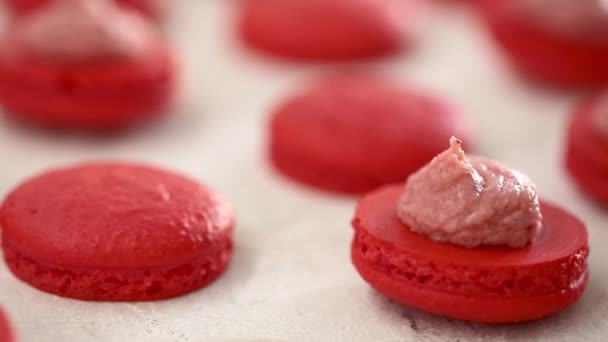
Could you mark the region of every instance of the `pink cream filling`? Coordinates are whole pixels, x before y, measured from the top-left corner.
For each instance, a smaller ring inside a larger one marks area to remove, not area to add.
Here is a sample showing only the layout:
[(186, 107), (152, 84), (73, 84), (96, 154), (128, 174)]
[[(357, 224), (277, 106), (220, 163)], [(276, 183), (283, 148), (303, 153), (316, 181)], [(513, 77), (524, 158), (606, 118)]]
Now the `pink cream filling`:
[(18, 43), (32, 53), (43, 56), (64, 59), (85, 59), (111, 57), (135, 57), (149, 51), (156, 44), (158, 33), (153, 25), (141, 16), (133, 12), (122, 10), (110, 0), (57, 0), (46, 7), (24, 18), (17, 24), (14, 35)]
[(398, 216), (412, 231), (427, 237), (435, 241), (446, 242), (471, 248), (482, 246), (505, 246), (520, 248), (533, 241), (542, 228), (542, 216), (534, 184), (524, 175), (493, 161), (477, 156), (466, 157), (462, 149), (460, 140), (452, 137), (449, 149), (436, 156), (431, 162), (409, 177), (406, 183), (405, 191), (398, 204)]

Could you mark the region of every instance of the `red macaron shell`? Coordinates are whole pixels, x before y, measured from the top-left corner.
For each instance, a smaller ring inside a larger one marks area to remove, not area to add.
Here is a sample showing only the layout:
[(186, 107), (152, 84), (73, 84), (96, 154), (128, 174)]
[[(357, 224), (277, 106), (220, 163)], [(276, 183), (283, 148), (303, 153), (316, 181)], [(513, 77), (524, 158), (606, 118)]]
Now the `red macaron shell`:
[(480, 6), (488, 25), (496, 40), (504, 49), (516, 66), (520, 68), (527, 77), (567, 87), (597, 87), (608, 83), (608, 64), (604, 62), (608, 59), (608, 41), (601, 41), (589, 39), (578, 39), (549, 32), (530, 20), (515, 17), (510, 12), (509, 5), (510, 1), (500, 0), (481, 0)]
[(172, 297), (200, 288), (215, 279), (227, 266), (232, 250), (231, 236), (234, 220), (232, 209), (224, 199), (210, 188), (173, 173), (142, 165), (114, 163), (94, 163), (50, 171), (25, 182), (8, 195), (0, 210), (0, 224), (3, 229), (2, 243), (7, 264), (16, 276), (43, 290), (63, 296), (91, 300), (148, 300)]
[(8, 319), (2, 309), (0, 307), (0, 342), (13, 342), (14, 340), (14, 335), (8, 321)]
[(544, 317), (567, 307), (579, 298), (585, 287), (588, 277), (587, 262), (588, 250), (587, 234), (584, 224), (566, 212), (546, 202), (541, 202), (544, 229), (534, 243), (522, 249), (500, 248), (482, 248), (470, 249), (450, 244), (435, 242), (411, 231), (399, 220), (396, 210), (398, 198), (403, 194), (403, 185), (394, 185), (383, 188), (364, 197), (358, 205), (353, 223), (355, 234), (352, 246), (353, 263), (363, 278), (381, 293), (402, 303), (411, 305), (427, 311), (459, 319), (492, 323), (505, 323), (531, 320)]
[(575, 110), (569, 124), (567, 142), (565, 162), (566, 168), (578, 185), (586, 192), (598, 199), (602, 201), (608, 202), (608, 138), (602, 136), (595, 130), (593, 116), (595, 115), (597, 106), (602, 97), (598, 95), (590, 97), (582, 101)]
[(608, 168), (599, 168), (595, 167), (580, 153), (575, 152), (575, 150), (568, 150), (566, 156), (566, 167), (569, 173), (574, 179), (577, 185), (584, 191), (600, 201), (608, 203)]
[(79, 62), (68, 62), (31, 55), (9, 40), (5, 40), (0, 46), (5, 47), (0, 54), (0, 100), (9, 113), (15, 117), (53, 126), (99, 129), (110, 129), (128, 127), (150, 116), (156, 115), (168, 105), (174, 92), (176, 73), (176, 64), (168, 47), (160, 44), (156, 49), (135, 59), (117, 59), (87, 60)]
[(587, 165), (594, 169), (608, 170), (608, 137), (603, 137), (596, 129), (593, 116), (597, 113), (596, 109), (602, 99), (601, 95), (585, 98), (575, 109), (569, 124), (568, 135), (568, 146), (572, 153), (580, 156), (580, 158), (587, 161)]
[[(413, 5), (411, 13), (407, 9), (409, 1), (395, 0), (386, 1), (338, 0), (327, 1), (323, 0), (245, 0), (240, 6), (240, 36), (252, 47), (285, 57), (300, 59), (321, 60), (343, 60), (375, 57), (395, 53), (407, 45), (413, 32), (408, 32), (405, 23), (418, 19), (418, 5)], [(401, 20), (396, 20), (394, 16), (399, 16)]]
[(371, 190), (380, 185), (405, 180), (407, 176), (425, 164), (444, 149), (442, 142), (454, 135), (470, 141), (467, 122), (455, 107), (432, 96), (395, 86), (373, 78), (356, 76), (340, 76), (327, 79), (319, 85), (290, 98), (279, 106), (272, 116), (270, 131), (270, 157), (277, 169), (296, 180), (328, 190), (349, 193), (361, 193)]

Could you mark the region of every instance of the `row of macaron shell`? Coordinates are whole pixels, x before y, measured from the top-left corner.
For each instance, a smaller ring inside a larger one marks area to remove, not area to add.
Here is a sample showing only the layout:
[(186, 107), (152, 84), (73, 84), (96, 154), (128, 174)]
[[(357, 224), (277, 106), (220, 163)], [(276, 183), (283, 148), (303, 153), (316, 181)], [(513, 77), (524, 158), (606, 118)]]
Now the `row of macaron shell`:
[[(171, 101), (176, 85), (177, 61), (173, 51), (154, 25), (129, 11), (121, 10), (109, 0), (95, 2), (76, 0), (25, 2), (15, 0), (6, 2), (22, 13), (33, 12), (13, 22), (5, 35), (0, 62), (0, 100), (9, 114), (27, 121), (68, 128), (113, 129), (128, 127), (166, 110)], [(304, 60), (323, 60), (344, 61), (398, 53), (415, 41), (418, 19), (423, 17), (429, 4), (423, 0), (394, 0), (385, 4), (366, 1), (308, 1), (248, 0), (239, 4), (239, 32), (243, 40), (256, 49), (286, 57)], [(561, 85), (593, 86), (605, 84), (608, 76), (604, 61), (608, 50), (602, 40), (590, 39), (588, 30), (568, 34), (553, 27), (551, 20), (552, 11), (536, 11), (533, 15), (543, 15), (540, 24), (534, 24), (532, 15), (517, 7), (537, 2), (535, 9), (547, 7), (543, 0), (505, 2), (481, 1), (481, 7), (497, 42), (503, 45), (514, 63), (528, 75)], [(575, 6), (584, 8), (573, 12), (570, 22), (584, 22), (585, 15), (594, 18), (595, 0), (586, 0)], [(125, 4), (145, 10), (158, 7), (153, 0), (119, 0), (118, 4)], [(34, 88), (41, 95), (38, 101), (31, 101), (27, 94)], [(602, 32), (604, 21), (591, 19), (597, 30)], [(551, 55), (552, 63), (534, 63)], [(123, 24), (112, 28), (108, 23), (118, 20)], [(315, 25), (306, 25), (311, 18), (315, 18)], [(69, 34), (71, 39), (61, 39)]]
[[(379, 188), (361, 199), (354, 216), (355, 235), (352, 246), (353, 263), (363, 278), (380, 292), (400, 302), (453, 318), (492, 323), (518, 322), (541, 318), (568, 307), (580, 297), (588, 281), (587, 258), (589, 252), (587, 232), (584, 224), (565, 210), (537, 198), (533, 184), (524, 176), (495, 162), (479, 158), (465, 159), (459, 139), (451, 138), (452, 146), (410, 177), (404, 190), (402, 183)], [(220, 276), (229, 264), (233, 248), (234, 211), (226, 199), (208, 186), (173, 172), (139, 164), (103, 162), (83, 164), (47, 171), (20, 184), (4, 200), (0, 209), (3, 254), (7, 265), (16, 277), (41, 290), (62, 296), (86, 300), (134, 301), (170, 298), (202, 288)], [(443, 222), (438, 228), (431, 202), (440, 202), (454, 222)], [(431, 213), (430, 226), (426, 226), (422, 212)], [(480, 184), (476, 178), (480, 173), (484, 177)]]
[[(398, 122), (410, 117), (407, 127), (417, 127), (411, 124), (421, 115), (411, 108), (432, 108), (428, 113), (433, 117), (437, 117), (439, 128), (430, 130), (430, 136), (421, 137), (415, 141), (400, 141), (392, 147), (399, 149), (413, 146), (404, 144), (414, 144), (414, 151), (420, 151), (420, 156), (411, 156), (412, 160), (404, 161), (408, 166), (409, 174), (441, 149), (438, 144), (444, 144), (446, 135), (456, 134), (463, 137), (469, 137), (470, 133), (464, 118), (454, 116), (455, 111), (451, 110), (449, 104), (442, 103), (440, 99), (430, 99), (425, 96), (380, 83), (376, 80), (354, 78), (350, 77), (331, 78), (326, 82), (333, 85), (326, 87), (322, 85), (310, 92), (289, 100), (274, 116), (273, 127), (272, 159), (279, 169), (293, 177), (300, 180), (334, 190), (353, 192), (365, 192), (381, 184), (405, 179), (404, 173), (397, 175), (392, 173), (391, 156), (379, 155), (377, 160), (380, 170), (365, 170), (363, 179), (357, 179), (361, 174), (350, 174), (352, 164), (361, 165), (356, 162), (360, 152), (367, 155), (368, 159), (370, 155), (369, 151), (378, 151), (373, 143), (366, 147), (346, 145), (344, 149), (353, 155), (345, 155), (342, 160), (335, 162), (336, 158), (331, 155), (331, 151), (326, 153), (328, 145), (322, 135), (318, 146), (312, 146), (311, 149), (303, 152), (302, 160), (298, 160), (298, 152), (295, 158), (286, 152), (291, 148), (298, 145), (297, 137), (290, 140), (300, 117), (316, 106), (323, 106), (334, 98), (338, 98), (337, 103), (349, 103), (350, 99), (357, 102), (356, 98), (349, 97), (349, 92), (358, 93), (378, 92), (377, 98), (384, 101), (377, 101), (387, 105), (389, 114), (385, 124), (392, 122)], [(319, 123), (322, 127), (327, 127), (330, 132), (349, 136), (354, 133), (349, 131), (349, 124), (340, 122), (340, 118), (330, 118), (320, 118)], [(146, 285), (146, 293), (157, 294), (166, 288), (153, 281)], [(8, 253), (24, 268), (30, 261), (18, 251), (14, 254)], [(363, 115), (360, 118), (362, 126), (368, 126), (370, 120)], [(200, 272), (209, 274), (210, 280), (217, 275), (203, 267)], [(362, 104), (368, 108), (377, 108), (378, 104), (370, 100), (371, 104)], [(225, 264), (213, 265), (216, 271), (221, 272)], [(226, 258), (228, 246), (218, 252)], [(381, 131), (392, 137), (388, 127), (383, 127)], [(41, 287), (54, 285), (45, 283), (49, 279), (41, 281), (42, 285), (35, 285)], [(324, 167), (328, 166), (329, 172), (319, 171), (318, 166)], [(327, 175), (335, 172), (342, 176), (333, 178)], [(344, 85), (335, 88), (337, 92), (329, 91), (335, 84)], [(402, 95), (403, 100), (393, 100), (394, 95)], [(173, 286), (187, 288), (182, 284), (168, 286), (169, 290)], [(130, 289), (135, 293), (142, 287)], [(582, 110), (581, 113), (589, 114), (590, 110)], [(434, 133), (443, 139), (435, 139)], [(304, 140), (311, 141), (310, 137), (303, 137)], [(404, 118), (400, 119), (402, 113), (407, 113)], [(286, 137), (287, 141), (283, 142), (279, 139)], [(191, 272), (186, 268), (182, 272), (186, 273)], [(585, 130), (593, 126), (584, 125)], [(205, 240), (205, 236), (194, 239)], [(313, 174), (305, 174), (312, 169)], [(203, 286), (198, 283), (190, 286)], [(151, 288), (148, 284), (157, 284)], [(391, 132), (398, 132), (398, 127)], [(161, 271), (161, 276), (167, 275)], [(109, 286), (109, 293), (113, 288)], [(340, 126), (347, 127), (341, 130)], [(571, 165), (580, 165), (578, 162)], [(230, 211), (221, 209), (218, 211)], [(150, 279), (157, 275), (153, 274)]]

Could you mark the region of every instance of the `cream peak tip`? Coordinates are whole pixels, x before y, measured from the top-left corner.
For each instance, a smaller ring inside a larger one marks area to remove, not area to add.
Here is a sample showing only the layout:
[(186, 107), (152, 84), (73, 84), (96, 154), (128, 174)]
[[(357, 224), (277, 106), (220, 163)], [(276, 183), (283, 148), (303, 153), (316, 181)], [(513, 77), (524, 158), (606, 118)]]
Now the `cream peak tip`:
[(456, 155), (458, 159), (462, 161), (465, 160), (465, 154), (463, 150), (462, 149), (462, 140), (452, 136), (449, 141), (450, 143), (450, 147), (449, 149), (452, 153)]

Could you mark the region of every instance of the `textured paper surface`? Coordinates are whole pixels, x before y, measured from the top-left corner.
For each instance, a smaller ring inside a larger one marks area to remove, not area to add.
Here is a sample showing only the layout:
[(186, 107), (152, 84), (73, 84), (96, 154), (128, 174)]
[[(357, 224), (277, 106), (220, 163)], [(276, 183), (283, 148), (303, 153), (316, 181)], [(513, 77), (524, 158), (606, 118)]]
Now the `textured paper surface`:
[(37, 130), (0, 118), (0, 195), (5, 195), (18, 181), (47, 167), (66, 164), (86, 159), (113, 158), (141, 160), (172, 168), (215, 185), (232, 199), (238, 212), (235, 259), (227, 273), (209, 288), (177, 299), (146, 303), (91, 303), (66, 299), (39, 292), (15, 279), (0, 263), (0, 301), (11, 314), (23, 342), (95, 341), (224, 342), (285, 341), (510, 341), (606, 341), (608, 337), (608, 248), (608, 210), (595, 205), (576, 190), (563, 171), (562, 162), (565, 115), (578, 94), (552, 91), (528, 84), (509, 71), (501, 55), (493, 49), (474, 15), (460, 7), (438, 7), (418, 49), (410, 55), (358, 66), (369, 67), (405, 83), (415, 84), (444, 93), (461, 104), (477, 125), (479, 153), (500, 160), (528, 174), (536, 182), (541, 196), (567, 207), (588, 223), (591, 241), (591, 279), (583, 298), (571, 309), (542, 321), (514, 325), (492, 326), (455, 321), (431, 315), (392, 302), (375, 293), (358, 276), (349, 261), (350, 221), (355, 200), (331, 196), (300, 187), (276, 175), (265, 162), (265, 127), (268, 109), (284, 94), (315, 75), (332, 69), (332, 65), (289, 64), (247, 52), (234, 41), (230, 1), (182, 0), (169, 30), (185, 60), (183, 90), (175, 114), (128, 134), (106, 137)]

